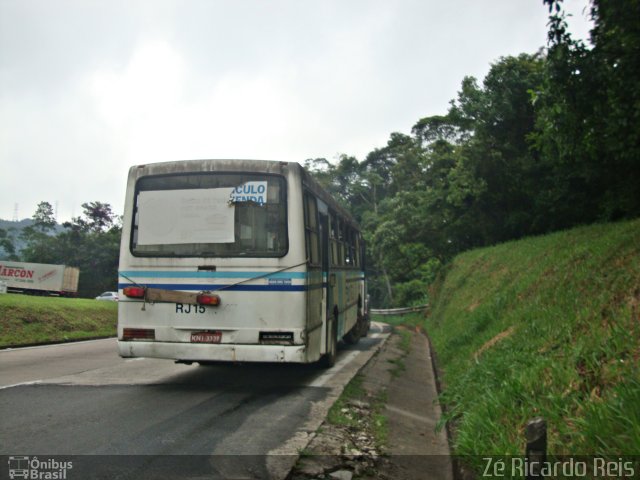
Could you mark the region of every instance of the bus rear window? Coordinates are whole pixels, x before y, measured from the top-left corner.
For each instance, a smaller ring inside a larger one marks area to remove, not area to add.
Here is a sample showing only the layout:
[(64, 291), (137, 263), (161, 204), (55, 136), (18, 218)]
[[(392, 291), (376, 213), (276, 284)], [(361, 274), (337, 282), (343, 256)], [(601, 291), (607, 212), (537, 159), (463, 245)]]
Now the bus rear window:
[(135, 196), (131, 248), (132, 253), (137, 256), (184, 257), (228, 257), (237, 256), (256, 257), (283, 257), (288, 251), (286, 204), (286, 184), (283, 177), (273, 175), (251, 174), (208, 173), (168, 175), (144, 177), (137, 182)]

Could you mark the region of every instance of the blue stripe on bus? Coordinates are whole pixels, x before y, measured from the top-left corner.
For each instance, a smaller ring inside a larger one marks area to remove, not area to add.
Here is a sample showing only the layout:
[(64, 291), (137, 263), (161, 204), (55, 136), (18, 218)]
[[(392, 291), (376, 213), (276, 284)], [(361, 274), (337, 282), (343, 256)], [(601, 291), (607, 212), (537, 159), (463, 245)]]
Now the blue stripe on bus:
[(235, 278), (239, 279), (259, 277), (263, 278), (288, 279), (307, 279), (307, 272), (281, 272), (275, 273), (263, 272), (222, 272), (200, 271), (196, 272), (182, 271), (157, 271), (121, 271), (118, 275), (135, 278), (143, 277), (150, 278)]
[[(200, 271), (196, 272), (182, 271), (123, 271), (118, 273), (121, 276), (134, 277), (160, 278), (252, 278), (256, 277), (267, 278), (294, 279), (305, 279), (315, 272), (281, 272), (268, 274), (268, 272), (220, 272)], [(355, 274), (357, 276), (350, 276), (349, 279), (365, 279), (364, 273), (360, 272)], [(323, 272), (323, 280), (327, 280), (327, 274)]]
[[(211, 279), (216, 278), (268, 280), (273, 279), (291, 280), (295, 279), (308, 280), (315, 272), (275, 272), (270, 274), (266, 272), (246, 272), (176, 271), (142, 270), (138, 271), (119, 271), (119, 276), (125, 279), (135, 278), (140, 279), (140, 283), (151, 288), (158, 288), (170, 290), (188, 290), (192, 291), (215, 290), (220, 289), (238, 291), (294, 291), (299, 292), (313, 290), (327, 287), (327, 272), (322, 272), (322, 283), (290, 285), (274, 283), (265, 285), (258, 285), (242, 284), (238, 285), (228, 284), (177, 284), (151, 283), (145, 282), (142, 278), (158, 279), (162, 278), (185, 279)], [(354, 272), (356, 276), (351, 276), (347, 281), (364, 280), (364, 272)], [(119, 283), (119, 290), (135, 283)]]
[[(285, 291), (300, 292), (307, 291), (307, 285), (249, 285), (243, 284), (239, 285), (223, 284), (153, 284), (144, 282), (144, 287), (170, 290), (209, 291), (214, 291), (222, 289), (228, 291)], [(135, 284), (128, 283), (119, 283), (117, 288), (122, 289), (131, 286)]]
[(244, 278), (263, 277), (293, 279), (305, 279), (307, 276), (307, 272), (281, 272), (277, 273), (261, 272), (219, 272), (201, 271), (197, 272), (179, 271), (125, 271), (118, 273), (122, 276), (125, 275), (129, 277), (167, 278)]

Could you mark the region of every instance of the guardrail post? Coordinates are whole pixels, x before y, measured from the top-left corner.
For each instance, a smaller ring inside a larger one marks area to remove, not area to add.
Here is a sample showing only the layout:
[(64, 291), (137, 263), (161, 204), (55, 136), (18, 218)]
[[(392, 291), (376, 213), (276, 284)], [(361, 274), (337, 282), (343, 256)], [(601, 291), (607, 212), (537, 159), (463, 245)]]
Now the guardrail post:
[(525, 435), (527, 442), (525, 456), (526, 464), (528, 465), (526, 479), (539, 479), (544, 478), (542, 474), (542, 469), (546, 461), (547, 453), (547, 426), (546, 421), (541, 417), (535, 417), (526, 424), (525, 431)]

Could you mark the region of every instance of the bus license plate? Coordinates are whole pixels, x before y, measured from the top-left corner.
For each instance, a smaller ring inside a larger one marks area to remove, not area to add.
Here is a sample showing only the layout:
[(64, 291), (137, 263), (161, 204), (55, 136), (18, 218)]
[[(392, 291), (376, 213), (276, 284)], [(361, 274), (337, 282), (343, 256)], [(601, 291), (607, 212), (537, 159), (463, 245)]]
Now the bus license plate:
[(222, 332), (217, 331), (215, 332), (195, 332), (191, 334), (191, 343), (212, 343), (216, 344), (221, 342)]

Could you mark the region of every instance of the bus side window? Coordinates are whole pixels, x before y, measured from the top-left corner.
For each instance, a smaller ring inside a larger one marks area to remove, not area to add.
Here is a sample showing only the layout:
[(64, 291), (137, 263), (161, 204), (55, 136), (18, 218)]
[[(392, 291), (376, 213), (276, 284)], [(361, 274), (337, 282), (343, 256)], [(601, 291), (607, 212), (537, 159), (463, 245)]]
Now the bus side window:
[(356, 255), (355, 232), (351, 227), (347, 227), (346, 234), (346, 241), (347, 239), (346, 248), (346, 264), (350, 266), (357, 266), (358, 264)]
[(317, 206), (315, 197), (305, 193), (304, 198), (304, 209), (305, 231), (305, 238), (307, 253), (307, 257), (312, 265), (316, 265), (320, 263), (319, 246), (318, 236), (319, 237), (318, 229)]
[(338, 241), (337, 237), (338, 233), (338, 226), (337, 219), (335, 213), (331, 212), (330, 215), (330, 236), (331, 258), (331, 265), (335, 266), (339, 265), (338, 256)]
[(344, 220), (345, 219), (341, 219), (341, 248), (342, 252), (341, 257), (341, 265), (349, 265), (347, 260), (349, 257), (348, 233), (348, 226)]
[(344, 223), (343, 218), (337, 217), (337, 247), (338, 245), (337, 252), (337, 265), (344, 265), (345, 261), (344, 236)]

